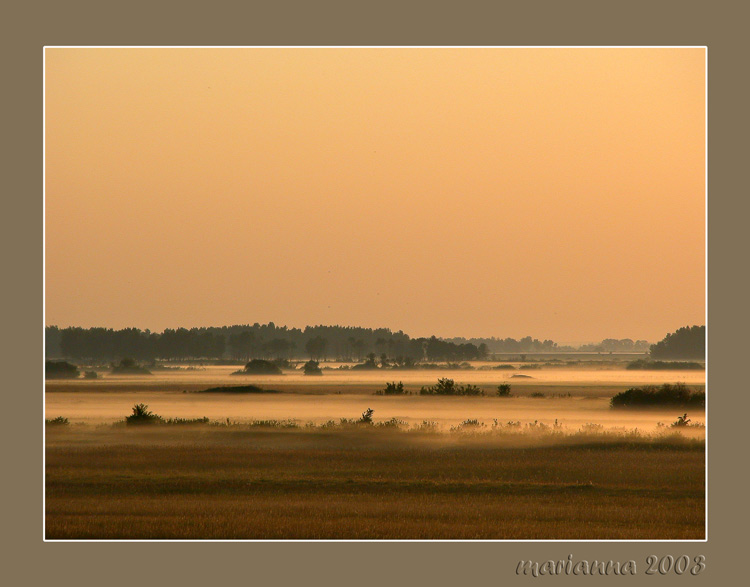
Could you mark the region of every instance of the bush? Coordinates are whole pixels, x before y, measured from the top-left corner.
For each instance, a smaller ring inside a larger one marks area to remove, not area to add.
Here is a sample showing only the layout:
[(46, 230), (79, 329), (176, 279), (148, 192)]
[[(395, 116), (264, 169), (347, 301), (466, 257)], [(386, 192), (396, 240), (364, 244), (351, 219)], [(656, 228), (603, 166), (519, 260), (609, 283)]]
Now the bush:
[(648, 386), (640, 388), (631, 388), (614, 396), (610, 401), (611, 408), (648, 407), (654, 408), (663, 407), (692, 407), (701, 408), (705, 407), (705, 391), (692, 392), (683, 382), (675, 384), (664, 384), (660, 387)]
[(96, 371), (86, 371), (84, 374), (84, 378), (87, 379), (97, 379), (98, 376)]
[(146, 368), (137, 364), (133, 359), (127, 358), (123, 358), (118, 365), (112, 365), (111, 372), (114, 374), (139, 375), (151, 375), (152, 373)]
[(457, 395), (464, 396), (479, 396), (483, 395), (483, 391), (478, 387), (474, 385), (468, 384), (464, 386), (460, 386), (456, 385), (453, 379), (445, 378), (440, 378), (435, 386), (422, 387), (420, 391), (420, 395), (448, 395), (453, 396)]
[(64, 361), (45, 361), (45, 379), (70, 379), (77, 378), (80, 374), (80, 373), (77, 367)]
[(282, 371), (277, 365), (270, 361), (258, 359), (253, 359), (245, 365), (244, 369), (239, 371), (233, 372), (232, 375), (282, 375)]
[(65, 426), (69, 425), (69, 421), (66, 417), (59, 416), (53, 419), (45, 419), (45, 426)]
[(511, 395), (511, 385), (509, 384), (500, 384), (497, 388), (497, 396), (502, 397), (510, 397)]
[(140, 403), (133, 406), (131, 415), (126, 418), (126, 425), (132, 425), (158, 424), (164, 422), (164, 419), (148, 410), (148, 405)]
[(392, 382), (390, 383), (386, 383), (386, 387), (382, 390), (376, 391), (376, 395), (408, 395), (408, 392), (406, 391), (402, 382)]
[(369, 408), (363, 412), (360, 418), (357, 422), (359, 424), (363, 424), (370, 425), (373, 423), (372, 418), (374, 411), (372, 408)]
[(319, 366), (318, 361), (310, 360), (304, 364), (303, 370), (305, 375), (310, 375), (319, 376), (323, 375), (323, 373)]
[(500, 365), (493, 366), (492, 369), (499, 370), (515, 370), (515, 366), (508, 364), (498, 364)]

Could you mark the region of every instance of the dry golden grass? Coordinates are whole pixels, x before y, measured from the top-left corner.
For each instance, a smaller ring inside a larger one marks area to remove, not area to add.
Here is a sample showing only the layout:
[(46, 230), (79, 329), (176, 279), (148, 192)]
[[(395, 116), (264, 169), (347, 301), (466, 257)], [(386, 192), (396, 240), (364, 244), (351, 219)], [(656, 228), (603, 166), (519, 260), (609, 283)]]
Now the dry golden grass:
[(107, 538), (416, 539), (695, 539), (704, 537), (704, 450), (701, 442), (623, 441), (603, 442), (582, 437), (577, 441), (538, 443), (529, 447), (510, 446), (503, 437), (465, 437), (447, 434), (427, 435), (379, 430), (253, 430), (245, 428), (128, 429), (96, 428), (80, 427), (47, 431), (46, 538)]

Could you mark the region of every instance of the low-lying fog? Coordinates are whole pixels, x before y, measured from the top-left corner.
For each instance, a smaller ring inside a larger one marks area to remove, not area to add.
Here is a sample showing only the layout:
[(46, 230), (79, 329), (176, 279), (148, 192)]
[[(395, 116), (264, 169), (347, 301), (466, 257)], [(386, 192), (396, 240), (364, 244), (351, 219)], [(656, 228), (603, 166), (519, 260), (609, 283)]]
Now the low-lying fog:
[[(96, 380), (48, 381), (46, 397), (46, 418), (64, 416), (72, 422), (103, 423), (125, 419), (135, 403), (146, 403), (152, 411), (166, 418), (200, 418), (239, 421), (274, 419), (321, 422), (343, 418), (358, 418), (365, 409), (373, 408), (375, 422), (396, 417), (413, 425), (426, 420), (449, 426), (467, 419), (477, 419), (491, 425), (493, 420), (552, 423), (556, 420), (570, 431), (588, 423), (601, 424), (608, 428), (638, 429), (649, 433), (661, 422), (672, 424), (681, 410), (644, 411), (614, 410), (609, 409), (609, 397), (631, 386), (681, 381), (697, 387), (705, 383), (704, 371), (633, 371), (606, 369), (549, 368), (521, 371), (372, 371), (356, 372), (327, 370), (321, 378), (293, 373), (273, 377), (230, 376), (237, 367), (208, 367), (202, 370), (156, 371), (153, 376), (119, 377), (106, 375)], [(387, 381), (403, 381), (408, 390), (416, 393), (421, 385), (433, 385), (439, 377), (449, 377), (460, 383), (471, 383), (484, 388), (486, 397), (377, 396), (373, 393)], [(201, 394), (194, 391), (214, 386), (253, 384), (282, 391), (277, 394)], [(494, 386), (504, 382), (510, 383), (515, 397), (507, 398), (492, 397)], [(705, 422), (704, 413), (688, 414), (694, 422)], [(542, 398), (528, 397), (535, 389), (547, 396)], [(511, 378), (512, 374), (530, 375), (531, 379)]]

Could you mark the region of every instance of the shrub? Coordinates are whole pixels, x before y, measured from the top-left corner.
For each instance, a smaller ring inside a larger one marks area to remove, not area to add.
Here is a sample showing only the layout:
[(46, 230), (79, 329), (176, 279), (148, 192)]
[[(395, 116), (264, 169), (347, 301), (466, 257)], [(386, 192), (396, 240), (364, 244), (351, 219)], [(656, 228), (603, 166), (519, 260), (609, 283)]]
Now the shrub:
[(69, 421), (66, 417), (59, 416), (53, 419), (45, 419), (45, 426), (65, 426), (69, 425)]
[(693, 392), (683, 383), (670, 384), (666, 383), (659, 387), (649, 386), (638, 388), (631, 388), (614, 396), (610, 401), (611, 408), (646, 407), (693, 407), (700, 408), (705, 407), (705, 391), (699, 391)]
[(318, 361), (310, 360), (304, 364), (303, 370), (305, 375), (315, 375), (319, 376), (323, 375), (323, 373), (319, 366)]
[(405, 389), (402, 382), (389, 382), (391, 383), (386, 383), (386, 387), (384, 389), (376, 391), (376, 395), (407, 395), (408, 393)]
[(377, 427), (382, 428), (387, 428), (400, 429), (405, 426), (406, 426), (406, 422), (397, 418), (393, 417), (392, 419), (377, 424)]
[(688, 419), (687, 413), (686, 413), (681, 416), (678, 416), (676, 421), (672, 424), (672, 427), (687, 427), (691, 421), (689, 417)]
[(133, 406), (131, 415), (126, 418), (126, 424), (129, 425), (156, 424), (164, 422), (163, 418), (155, 414), (148, 410), (148, 405), (140, 403)]
[(277, 365), (270, 361), (258, 359), (253, 359), (245, 365), (244, 369), (232, 373), (232, 375), (282, 375), (282, 371)]
[(87, 379), (97, 379), (98, 376), (96, 371), (86, 371), (84, 374), (84, 378)]
[(80, 373), (77, 367), (64, 361), (45, 361), (45, 379), (68, 379), (77, 378), (80, 374)]
[(498, 364), (500, 365), (493, 366), (492, 369), (499, 370), (515, 370), (515, 366), (508, 364)]
[(497, 386), (497, 396), (502, 397), (510, 397), (511, 395), (511, 385), (509, 384), (501, 384)]
[(470, 384), (463, 386), (457, 386), (453, 379), (445, 378), (440, 378), (435, 386), (422, 387), (420, 391), (420, 395), (451, 395), (474, 396), (479, 396), (483, 395), (483, 391), (479, 387)]
[(137, 364), (133, 359), (127, 358), (123, 358), (118, 365), (112, 365), (111, 372), (114, 374), (139, 375), (151, 375), (152, 373), (146, 368)]
[(365, 424), (370, 425), (373, 423), (372, 418), (374, 411), (372, 408), (367, 408), (362, 414), (360, 418), (357, 422), (359, 424)]

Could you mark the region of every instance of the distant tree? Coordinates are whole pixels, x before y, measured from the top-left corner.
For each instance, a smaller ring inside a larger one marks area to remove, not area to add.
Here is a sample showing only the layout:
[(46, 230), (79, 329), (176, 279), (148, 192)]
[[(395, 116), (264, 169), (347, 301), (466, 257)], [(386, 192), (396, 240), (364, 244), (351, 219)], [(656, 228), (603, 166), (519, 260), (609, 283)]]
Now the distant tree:
[(275, 364), (273, 362), (261, 359), (253, 359), (246, 364), (243, 370), (233, 372), (232, 375), (282, 375), (281, 369)]
[(45, 366), (45, 379), (66, 379), (77, 378), (80, 374), (80, 372), (76, 366), (77, 365), (70, 364), (64, 361), (46, 361)]
[(304, 364), (303, 369), (305, 375), (317, 375), (315, 376), (323, 375), (323, 373), (319, 366), (318, 361), (310, 360)]
[(137, 375), (151, 375), (152, 373), (146, 368), (139, 365), (131, 358), (124, 358), (117, 364), (112, 366), (111, 370), (112, 374)]
[(667, 334), (663, 340), (651, 346), (650, 351), (651, 358), (656, 359), (701, 359), (705, 360), (705, 348), (706, 326), (687, 326), (679, 329), (673, 333)]

